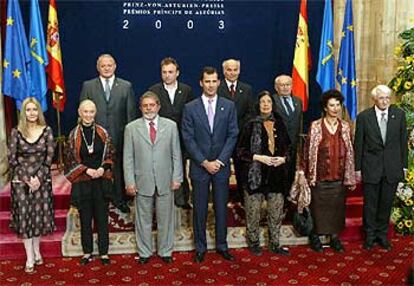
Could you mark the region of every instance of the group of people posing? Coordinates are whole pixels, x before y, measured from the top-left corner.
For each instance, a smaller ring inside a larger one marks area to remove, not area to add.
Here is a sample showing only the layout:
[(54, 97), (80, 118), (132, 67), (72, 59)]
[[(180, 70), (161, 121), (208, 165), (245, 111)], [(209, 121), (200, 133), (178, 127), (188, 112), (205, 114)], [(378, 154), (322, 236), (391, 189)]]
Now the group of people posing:
[[(344, 248), (338, 236), (345, 226), (345, 205), (346, 191), (355, 189), (356, 183), (362, 180), (364, 197), (363, 224), (366, 236), (363, 247), (369, 251), (376, 243), (388, 250), (392, 249), (387, 234), (392, 202), (398, 184), (404, 177), (407, 166), (407, 133), (404, 111), (390, 105), (391, 90), (386, 85), (378, 85), (372, 91), (373, 106), (357, 115), (355, 137), (348, 122), (342, 119), (344, 97), (337, 89), (324, 92), (321, 97), (322, 117), (310, 124), (304, 147), (297, 155), (302, 127), (302, 102), (291, 94), (292, 80), (290, 76), (280, 75), (275, 78), (275, 93), (264, 91), (259, 93), (255, 102), (250, 85), (239, 81), (240, 61), (232, 59), (223, 62), (224, 79), (220, 81), (219, 72), (213, 67), (203, 67), (199, 82), (202, 92), (201, 97), (193, 97), (191, 87), (177, 80), (180, 72), (176, 59), (166, 58), (161, 61), (161, 82), (152, 86), (140, 97), (139, 106), (142, 115), (139, 119), (131, 83), (115, 76), (116, 64), (112, 55), (104, 54), (97, 59), (98, 77), (83, 83), (78, 112), (79, 122), (69, 134), (65, 150), (65, 174), (72, 183), (71, 204), (79, 210), (83, 253), (80, 264), (84, 265), (92, 261), (93, 245), (92, 220), (98, 231), (98, 252), (103, 265), (111, 264), (109, 256), (108, 208), (110, 200), (121, 212), (130, 212), (128, 197), (135, 196), (135, 226), (139, 263), (146, 264), (152, 257), (152, 228), (154, 207), (157, 221), (157, 255), (166, 263), (173, 263), (175, 205), (184, 209), (193, 209), (194, 262), (202, 263), (207, 252), (206, 229), (209, 195), (211, 189), (215, 216), (215, 251), (226, 260), (232, 261), (236, 258), (229, 252), (227, 241), (227, 206), (229, 195), (230, 158), (234, 165), (239, 198), (243, 201), (246, 215), (246, 237), (248, 248), (253, 255), (262, 255), (259, 226), (262, 201), (267, 200), (267, 222), (269, 233), (268, 250), (279, 255), (290, 255), (288, 248), (281, 246), (279, 241), (280, 227), (285, 216), (286, 200), (297, 170), (303, 172), (311, 189), (310, 209), (314, 220), (314, 227), (309, 239), (311, 248), (319, 253), (323, 251), (319, 235), (329, 235), (329, 245), (337, 252), (343, 252)], [(43, 263), (39, 248), (39, 237), (55, 230), (50, 169), (54, 147), (52, 130), (46, 125), (38, 102), (33, 98), (27, 98), (23, 103), (18, 127), (12, 131), (9, 149), (9, 159), (12, 177), (12, 212), (11, 227), (23, 240), (27, 255), (26, 272), (32, 272), (35, 266)], [(189, 202), (189, 184), (185, 175), (186, 161), (190, 161), (189, 176), (192, 188), (192, 206)]]

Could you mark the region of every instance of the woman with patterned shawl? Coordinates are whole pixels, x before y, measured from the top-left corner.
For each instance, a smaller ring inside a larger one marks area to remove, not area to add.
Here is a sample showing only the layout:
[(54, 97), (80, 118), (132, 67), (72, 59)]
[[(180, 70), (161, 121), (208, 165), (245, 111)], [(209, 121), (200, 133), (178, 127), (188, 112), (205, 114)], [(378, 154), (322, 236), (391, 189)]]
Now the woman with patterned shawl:
[(262, 201), (266, 198), (267, 204), (267, 218), (269, 234), (269, 251), (282, 255), (289, 255), (288, 249), (281, 247), (279, 243), (280, 228), (284, 217), (284, 202), (287, 191), (287, 165), (290, 143), (286, 128), (281, 117), (277, 113), (273, 112), (274, 108), (274, 100), (271, 94), (267, 91), (262, 91), (258, 96), (257, 113), (259, 114), (246, 123), (242, 130), (237, 149), (237, 153), (241, 162), (241, 182), (244, 193), (245, 202), (247, 243), (250, 251), (253, 255), (260, 256), (262, 252), (259, 239), (260, 229), (259, 225)]
[(92, 220), (94, 220), (98, 235), (98, 248), (101, 262), (104, 266), (110, 264), (110, 260), (108, 256), (109, 236), (108, 225), (108, 207), (113, 176), (112, 172), (113, 160), (113, 149), (111, 141), (107, 131), (102, 127), (95, 123), (96, 107), (92, 100), (83, 100), (80, 104), (78, 109), (79, 119), (78, 124), (70, 133), (65, 150), (66, 159), (65, 166), (65, 175), (72, 183), (71, 204), (75, 206), (79, 211), (81, 230), (81, 241), (84, 254), (80, 261), (80, 265), (85, 265), (92, 261), (93, 243), (93, 235)]
[(321, 106), (323, 113), (322, 118), (312, 122), (309, 130), (304, 150), (303, 163), (302, 167), (305, 173), (308, 183), (311, 188), (311, 201), (310, 208), (314, 223), (314, 228), (312, 233), (309, 238), (311, 248), (318, 253), (323, 251), (319, 235), (328, 235), (330, 238), (330, 245), (336, 252), (344, 252), (344, 248), (338, 236), (345, 226), (345, 209), (346, 189), (355, 189), (354, 155), (351, 134), (351, 130), (349, 124), (340, 118), (342, 114), (342, 105), (344, 98), (342, 94), (336, 90), (330, 90), (322, 94)]

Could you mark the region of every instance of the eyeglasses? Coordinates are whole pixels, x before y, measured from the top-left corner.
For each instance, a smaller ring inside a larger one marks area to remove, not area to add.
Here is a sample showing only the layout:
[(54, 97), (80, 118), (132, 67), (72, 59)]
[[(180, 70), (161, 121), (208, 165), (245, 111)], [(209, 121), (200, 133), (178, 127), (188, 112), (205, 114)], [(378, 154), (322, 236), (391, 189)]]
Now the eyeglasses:
[(289, 87), (293, 84), (289, 83), (284, 83), (282, 84), (277, 84), (277, 86), (282, 87)]

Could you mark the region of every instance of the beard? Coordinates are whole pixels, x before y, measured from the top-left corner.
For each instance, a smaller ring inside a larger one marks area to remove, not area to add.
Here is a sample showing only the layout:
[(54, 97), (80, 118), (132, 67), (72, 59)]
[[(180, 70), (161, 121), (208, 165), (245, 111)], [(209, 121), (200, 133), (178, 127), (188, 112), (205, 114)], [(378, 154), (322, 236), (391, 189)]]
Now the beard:
[(155, 112), (147, 112), (149, 113), (145, 113), (144, 112), (143, 117), (148, 120), (152, 120), (155, 119), (156, 115), (157, 117), (157, 113)]

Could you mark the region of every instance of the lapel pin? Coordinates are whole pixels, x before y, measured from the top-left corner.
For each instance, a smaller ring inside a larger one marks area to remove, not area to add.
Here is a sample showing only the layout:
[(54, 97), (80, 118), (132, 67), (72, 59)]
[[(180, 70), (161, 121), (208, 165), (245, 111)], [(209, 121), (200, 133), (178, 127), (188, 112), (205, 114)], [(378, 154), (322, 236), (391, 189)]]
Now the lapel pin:
[(395, 117), (394, 113), (393, 115), (392, 113), (391, 118), (394, 119)]
[(220, 110), (223, 111), (224, 111), (224, 107), (220, 107)]
[(181, 94), (181, 90), (179, 90), (178, 93)]
[(243, 93), (243, 90), (239, 90), (239, 93)]

